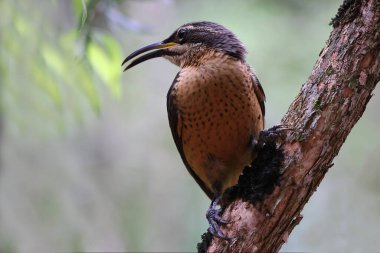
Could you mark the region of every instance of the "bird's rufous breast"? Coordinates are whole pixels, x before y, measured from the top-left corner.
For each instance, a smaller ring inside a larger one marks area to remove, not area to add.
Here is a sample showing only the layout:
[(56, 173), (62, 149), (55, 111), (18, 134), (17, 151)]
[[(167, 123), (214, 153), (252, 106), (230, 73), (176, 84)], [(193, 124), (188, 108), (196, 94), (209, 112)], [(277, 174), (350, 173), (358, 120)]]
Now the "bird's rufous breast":
[(247, 64), (227, 56), (220, 58), (216, 58), (198, 66), (190, 66), (182, 68), (177, 82), (173, 88), (173, 93), (179, 113), (177, 131), (179, 136), (182, 140), (184, 154), (189, 164), (193, 170), (213, 193), (220, 193), (230, 186), (236, 184), (243, 167), (252, 161), (252, 138), (257, 138), (264, 125), (264, 121), (259, 102), (254, 92), (253, 86), (252, 72)]

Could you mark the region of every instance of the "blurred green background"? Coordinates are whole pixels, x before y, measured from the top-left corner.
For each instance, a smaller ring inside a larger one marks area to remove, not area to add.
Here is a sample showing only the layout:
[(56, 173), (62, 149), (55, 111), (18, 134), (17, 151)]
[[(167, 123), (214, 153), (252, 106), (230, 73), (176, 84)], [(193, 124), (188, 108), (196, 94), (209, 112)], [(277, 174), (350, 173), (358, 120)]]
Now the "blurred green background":
[[(267, 95), (267, 126), (277, 124), (307, 78), (332, 29), (328, 24), (343, 0), (303, 1), (299, 0), (205, 1), (198, 0), (116, 1), (86, 1), (87, 8), (83, 9), (81, 0), (36, 0), (32, 1), (4, 0), (0, 2), (0, 142), (0, 252), (115, 251), (194, 251), (201, 234), (207, 230), (205, 214), (209, 201), (184, 168), (171, 136), (166, 116), (166, 93), (179, 68), (162, 59), (152, 60), (123, 73), (120, 64), (125, 56), (144, 45), (164, 39), (179, 26), (190, 21), (208, 20), (220, 23), (235, 32), (249, 50), (248, 62), (254, 67)], [(376, 95), (370, 102), (362, 118), (350, 134), (328, 174), (303, 211), (304, 218), (290, 236), (282, 251), (337, 252), (380, 251), (380, 137), (378, 133), (380, 100)]]

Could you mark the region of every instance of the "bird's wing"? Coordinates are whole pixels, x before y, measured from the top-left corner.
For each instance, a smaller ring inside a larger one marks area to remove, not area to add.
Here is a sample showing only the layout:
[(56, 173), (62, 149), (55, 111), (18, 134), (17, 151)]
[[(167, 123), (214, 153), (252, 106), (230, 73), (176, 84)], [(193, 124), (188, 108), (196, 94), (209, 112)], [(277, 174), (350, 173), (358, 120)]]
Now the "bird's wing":
[(183, 149), (182, 141), (181, 137), (182, 125), (180, 112), (178, 110), (173, 93), (172, 95), (173, 88), (178, 81), (180, 73), (180, 71), (176, 76), (168, 92), (167, 97), (167, 107), (169, 123), (174, 141), (180, 154), (184, 164), (189, 172), (202, 189), (211, 200), (214, 196), (213, 193), (195, 173), (187, 161)]
[(252, 70), (251, 75), (251, 77), (253, 85), (254, 92), (260, 104), (261, 109), (263, 117), (265, 116), (265, 101), (266, 99), (264, 91), (255, 73)]

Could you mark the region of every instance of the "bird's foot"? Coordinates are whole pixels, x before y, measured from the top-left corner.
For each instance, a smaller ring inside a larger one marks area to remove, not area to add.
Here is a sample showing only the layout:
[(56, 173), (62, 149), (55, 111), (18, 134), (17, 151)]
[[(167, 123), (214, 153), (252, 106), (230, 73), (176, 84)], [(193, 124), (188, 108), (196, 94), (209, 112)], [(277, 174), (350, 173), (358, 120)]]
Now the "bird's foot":
[(263, 144), (267, 142), (271, 142), (275, 141), (278, 136), (282, 134), (286, 131), (294, 131), (294, 129), (283, 125), (276, 125), (268, 129), (264, 130), (260, 132), (259, 140), (259, 144), (263, 145)]
[(217, 209), (217, 206), (219, 201), (221, 197), (219, 196), (213, 198), (209, 208), (207, 211), (206, 216), (207, 219), (209, 224), (209, 231), (212, 235), (225, 240), (229, 240), (233, 239), (226, 236), (224, 234), (220, 228), (219, 224), (229, 224), (230, 222), (222, 218), (220, 214), (221, 214), (221, 209)]

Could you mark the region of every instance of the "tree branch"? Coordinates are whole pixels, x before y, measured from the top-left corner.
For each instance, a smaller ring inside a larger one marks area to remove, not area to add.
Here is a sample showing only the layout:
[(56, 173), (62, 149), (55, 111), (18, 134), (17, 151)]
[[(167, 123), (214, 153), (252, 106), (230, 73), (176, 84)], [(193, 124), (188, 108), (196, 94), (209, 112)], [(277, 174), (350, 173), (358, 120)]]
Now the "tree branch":
[[(225, 207), (223, 218), (232, 222), (222, 228), (224, 233), (230, 237), (239, 236), (231, 241), (222, 240), (207, 234), (203, 236), (203, 243), (198, 245), (198, 251), (219, 252), (278, 252), (280, 248), (287, 239), (289, 235), (302, 218), (300, 213), (304, 206), (315, 191), (329, 168), (333, 166), (332, 161), (337, 154), (351, 130), (362, 115), (376, 85), (380, 79), (380, 0), (345, 0), (332, 22), (334, 28), (311, 74), (282, 120), (282, 124), (296, 130), (287, 132), (285, 138), (277, 141), (278, 147), (283, 151), (284, 155), (280, 169), (279, 183), (274, 184), (269, 194), (255, 198), (242, 194), (235, 194), (233, 200)], [(254, 163), (252, 168), (245, 169), (237, 187), (251, 175), (247, 172), (255, 170)], [(262, 160), (264, 155), (260, 153), (255, 162)], [(253, 184), (250, 188), (255, 189)]]

